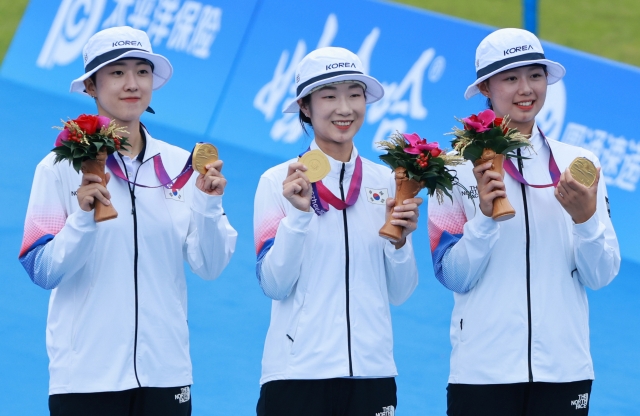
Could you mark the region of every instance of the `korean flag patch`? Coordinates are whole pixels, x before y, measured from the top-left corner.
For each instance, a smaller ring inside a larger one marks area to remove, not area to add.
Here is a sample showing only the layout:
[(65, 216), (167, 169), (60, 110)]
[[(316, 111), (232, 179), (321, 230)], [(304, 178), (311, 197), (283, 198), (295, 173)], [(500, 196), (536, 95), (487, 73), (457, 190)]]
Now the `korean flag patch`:
[(163, 188), (164, 190), (166, 200), (167, 199), (172, 199), (177, 201), (184, 202), (183, 194), (182, 189), (179, 189), (173, 190), (170, 188)]
[(365, 188), (367, 196), (368, 201), (373, 204), (377, 204), (384, 205), (386, 202), (388, 196), (388, 192), (386, 188), (384, 189), (379, 189)]

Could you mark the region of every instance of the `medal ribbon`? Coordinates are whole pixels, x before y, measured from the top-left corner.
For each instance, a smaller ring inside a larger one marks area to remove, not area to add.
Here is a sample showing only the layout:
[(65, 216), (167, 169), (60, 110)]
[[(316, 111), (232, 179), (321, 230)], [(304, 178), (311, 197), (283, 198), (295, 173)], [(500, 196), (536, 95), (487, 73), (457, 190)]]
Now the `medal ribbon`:
[[(330, 205), (339, 210), (343, 210), (350, 206), (354, 205), (358, 198), (362, 181), (362, 164), (360, 156), (358, 155), (355, 162), (355, 167), (345, 202), (338, 198), (320, 181), (312, 183), (312, 189), (311, 206), (318, 217), (327, 212)], [(311, 149), (308, 149), (298, 156), (301, 156)]]
[(107, 167), (114, 173), (114, 175), (130, 184), (145, 188), (157, 188), (164, 187), (173, 191), (181, 189), (187, 182), (190, 178), (194, 171), (192, 167), (192, 162), (193, 150), (184, 167), (179, 175), (172, 179), (170, 177), (167, 173), (162, 161), (160, 154), (153, 156), (154, 168), (156, 175), (161, 184), (156, 186), (150, 186), (137, 183), (129, 180), (118, 163), (113, 154), (109, 155), (106, 162)]
[(549, 149), (550, 154), (549, 161), (549, 171), (552, 181), (550, 184), (541, 185), (529, 184), (518, 170), (510, 159), (505, 159), (503, 165), (504, 170), (514, 179), (520, 183), (535, 188), (556, 187), (560, 179), (561, 173), (558, 167), (546, 137), (542, 131), (538, 127), (538, 129)]

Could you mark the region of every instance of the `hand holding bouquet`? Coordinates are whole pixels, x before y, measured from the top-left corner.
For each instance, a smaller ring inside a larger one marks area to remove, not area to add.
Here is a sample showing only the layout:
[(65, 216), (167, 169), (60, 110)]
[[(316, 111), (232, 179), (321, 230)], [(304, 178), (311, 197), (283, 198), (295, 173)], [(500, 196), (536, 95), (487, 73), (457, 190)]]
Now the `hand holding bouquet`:
[[(102, 185), (106, 187), (105, 174), (105, 166), (107, 157), (121, 148), (129, 146), (128, 139), (120, 135), (126, 132), (123, 127), (118, 127), (115, 122), (107, 117), (84, 114), (75, 119), (64, 122), (62, 127), (54, 127), (61, 130), (56, 140), (54, 149), (51, 150), (56, 154), (55, 163), (66, 160), (70, 163), (77, 172), (92, 173), (101, 177)], [(97, 200), (94, 209), (94, 218), (96, 222), (117, 218), (117, 213), (111, 204), (107, 206)]]
[[(396, 189), (395, 202), (396, 206), (401, 205), (404, 200), (415, 197), (422, 188), (427, 188), (429, 196), (433, 196), (435, 192), (439, 203), (443, 202), (445, 194), (452, 199), (450, 192), (454, 185), (459, 185), (454, 170), (447, 167), (464, 163), (463, 157), (455, 155), (449, 155), (441, 149), (437, 143), (427, 143), (426, 139), (422, 139), (416, 134), (405, 134), (395, 133), (386, 141), (382, 141), (377, 143), (380, 148), (388, 152), (379, 158), (395, 171)], [(402, 227), (390, 224), (391, 217), (379, 231), (380, 236), (394, 243), (400, 240), (402, 233)]]
[[(492, 170), (497, 172), (504, 176), (503, 164), (504, 158), (521, 157), (512, 152), (518, 148), (531, 146), (528, 136), (521, 133), (516, 128), (508, 128), (509, 116), (502, 118), (497, 118), (492, 110), (485, 110), (476, 115), (472, 115), (459, 121), (463, 123), (464, 129), (454, 127), (451, 133), (456, 138), (451, 142), (455, 151), (465, 159), (470, 161), (476, 166), (492, 160)], [(515, 214), (515, 210), (508, 201), (506, 197), (496, 197), (493, 202), (493, 209), (492, 218), (498, 222), (512, 218)]]

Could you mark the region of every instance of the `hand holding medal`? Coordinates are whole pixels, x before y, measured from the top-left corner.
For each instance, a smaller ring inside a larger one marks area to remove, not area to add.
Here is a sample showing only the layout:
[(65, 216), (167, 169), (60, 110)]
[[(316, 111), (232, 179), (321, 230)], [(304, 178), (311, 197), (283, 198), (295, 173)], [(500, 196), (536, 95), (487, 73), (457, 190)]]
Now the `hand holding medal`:
[(309, 211), (313, 193), (313, 184), (322, 180), (330, 172), (330, 165), (328, 159), (321, 151), (316, 149), (307, 152), (300, 157), (298, 161), (290, 164), (288, 170), (287, 177), (283, 183), (283, 196), (296, 208), (302, 211)]
[(313, 183), (320, 181), (330, 172), (330, 165), (328, 159), (322, 151), (315, 149), (317, 150), (312, 150), (306, 153), (299, 158), (299, 163), (301, 163), (307, 167), (307, 171), (305, 173), (310, 182)]
[(196, 181), (196, 185), (201, 191), (211, 195), (222, 195), (227, 181), (221, 173), (223, 162), (219, 160), (217, 147), (209, 143), (198, 143), (195, 147), (192, 156), (192, 169), (200, 174)]
[(561, 175), (560, 180), (554, 192), (556, 198), (565, 210), (569, 213), (576, 224), (583, 223), (593, 216), (597, 207), (597, 190), (600, 173), (599, 169), (589, 159), (582, 157), (577, 157), (570, 165), (565, 172)]

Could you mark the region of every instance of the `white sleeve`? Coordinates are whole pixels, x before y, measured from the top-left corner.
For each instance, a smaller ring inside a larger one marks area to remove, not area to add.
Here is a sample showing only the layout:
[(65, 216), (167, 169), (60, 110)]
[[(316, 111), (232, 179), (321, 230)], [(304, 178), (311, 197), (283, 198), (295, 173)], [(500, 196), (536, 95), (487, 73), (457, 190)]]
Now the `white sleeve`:
[(385, 267), (388, 294), (390, 303), (397, 306), (401, 304), (408, 299), (415, 289), (418, 283), (418, 273), (415, 256), (412, 243), (412, 234), (407, 236), (405, 245), (397, 250), (394, 245), (388, 242), (384, 245)]
[(454, 190), (453, 194), (454, 198), (453, 202), (447, 197), (440, 205), (435, 196), (429, 198), (428, 207), (428, 225), (434, 271), (437, 279), (447, 288), (458, 293), (465, 293), (472, 289), (485, 271), (493, 249), (499, 237), (499, 223), (479, 212), (472, 220), (468, 221), (461, 203), (459, 190)]
[(254, 205), (254, 239), (256, 246), (257, 258), (256, 273), (261, 287), (266, 295), (275, 300), (282, 300), (289, 296), (300, 275), (302, 262), (302, 254), (309, 225), (315, 213), (312, 211), (304, 212), (292, 207), (286, 212), (284, 205), (285, 200), (281, 195), (283, 190), (267, 177), (262, 176), (257, 188)]
[(93, 210), (88, 212), (79, 209), (70, 215), (64, 201), (63, 192), (64, 187), (56, 171), (43, 161), (37, 166), (31, 191), (24, 228), (23, 242), (19, 257), (21, 263), (34, 283), (45, 289), (52, 289), (58, 286), (65, 277), (77, 273), (91, 257), (94, 248), (96, 229)]
[(234, 252), (238, 233), (231, 226), (223, 210), (222, 203), (222, 195), (216, 196), (204, 193), (194, 185), (193, 190), (195, 194), (191, 208), (191, 217), (188, 234), (184, 248), (184, 258), (189, 263), (191, 270), (202, 278), (208, 280), (212, 280), (218, 277), (229, 262)]
[[(385, 241), (384, 250), (384, 259), (387, 289), (390, 303), (397, 306), (401, 304), (408, 299), (415, 289), (418, 283), (418, 273), (416, 261), (412, 243), (412, 234), (408, 234), (405, 245), (399, 249), (396, 249), (394, 244)], [(395, 195), (396, 186), (395, 175), (392, 171), (390, 176), (390, 190)]]
[(597, 201), (597, 209), (593, 216), (585, 222), (580, 224), (574, 224), (573, 228), (574, 244), (574, 253), (579, 281), (584, 285), (595, 290), (605, 286), (610, 283), (619, 271), (621, 259), (618, 241), (610, 218), (607, 193), (604, 178), (601, 176), (598, 186)]

